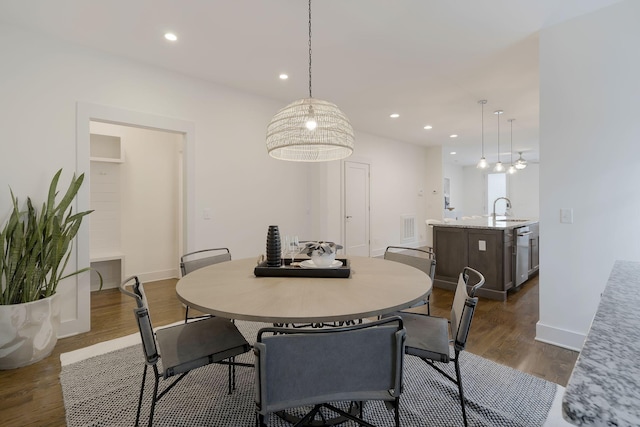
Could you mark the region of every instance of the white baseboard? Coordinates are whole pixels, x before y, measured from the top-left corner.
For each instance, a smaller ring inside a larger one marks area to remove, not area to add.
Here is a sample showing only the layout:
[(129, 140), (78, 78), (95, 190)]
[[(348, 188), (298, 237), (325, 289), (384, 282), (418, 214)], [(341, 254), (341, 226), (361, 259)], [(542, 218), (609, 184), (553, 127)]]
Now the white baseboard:
[(140, 281), (144, 283), (162, 280), (176, 278), (180, 278), (179, 273), (177, 267), (176, 269), (172, 269), (161, 271), (151, 272), (138, 274)]
[(581, 351), (586, 335), (563, 329), (558, 328), (543, 324), (539, 321), (536, 325), (536, 335), (535, 339), (538, 341), (554, 345), (576, 351)]

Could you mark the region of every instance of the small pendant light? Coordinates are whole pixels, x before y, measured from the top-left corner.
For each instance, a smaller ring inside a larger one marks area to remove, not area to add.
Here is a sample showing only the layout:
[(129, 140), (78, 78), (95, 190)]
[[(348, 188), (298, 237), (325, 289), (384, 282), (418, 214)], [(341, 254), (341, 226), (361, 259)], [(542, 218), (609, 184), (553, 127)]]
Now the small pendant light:
[(522, 152), (519, 152), (519, 157), (516, 161), (515, 166), (516, 169), (520, 170), (525, 169), (527, 165), (527, 161), (522, 157)]
[(477, 165), (477, 168), (481, 169), (485, 169), (489, 166), (484, 155), (484, 106), (487, 102), (487, 100), (481, 100), (477, 102), (482, 105), (482, 116), (481, 121), (482, 125), (481, 142), (481, 158)]
[(500, 136), (500, 127), (499, 123), (500, 123), (499, 119), (501, 114), (503, 114), (503, 110), (497, 110), (493, 113), (498, 116), (498, 128), (497, 126), (498, 131), (497, 135), (498, 151), (498, 160), (493, 170), (495, 172), (504, 172), (504, 167), (501, 161), (500, 160), (500, 142), (499, 144)]

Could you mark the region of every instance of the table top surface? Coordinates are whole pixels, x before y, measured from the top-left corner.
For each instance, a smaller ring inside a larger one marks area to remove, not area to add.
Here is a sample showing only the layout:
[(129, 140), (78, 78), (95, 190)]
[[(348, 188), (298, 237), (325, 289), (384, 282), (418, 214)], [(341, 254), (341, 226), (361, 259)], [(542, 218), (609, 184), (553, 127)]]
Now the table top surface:
[(255, 259), (241, 259), (216, 264), (196, 270), (180, 279), (176, 287), (177, 298), (189, 306), (203, 312), (226, 318), (273, 323), (331, 322), (373, 317), (406, 308), (425, 298), (431, 290), (432, 284), (429, 276), (419, 269), (397, 262), (374, 258), (349, 256), (351, 276), (347, 278), (265, 277), (254, 276)]

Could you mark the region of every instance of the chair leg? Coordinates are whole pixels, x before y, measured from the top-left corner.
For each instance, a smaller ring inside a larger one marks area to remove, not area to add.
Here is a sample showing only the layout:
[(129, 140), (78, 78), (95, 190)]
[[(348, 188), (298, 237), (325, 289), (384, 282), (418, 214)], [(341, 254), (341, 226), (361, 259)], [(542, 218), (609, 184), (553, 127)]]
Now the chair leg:
[(188, 318), (189, 306), (186, 306), (185, 311), (185, 323), (188, 323)]
[(455, 365), (456, 376), (460, 399), (464, 424), (465, 427), (468, 426), (466, 411), (465, 406), (465, 401), (463, 392), (463, 388), (460, 371), (459, 362), (459, 353), (457, 350), (455, 353), (454, 367)]
[(256, 413), (256, 427), (267, 427), (267, 425), (265, 421), (265, 416), (261, 414)]
[[(232, 366), (230, 363), (228, 366), (228, 394), (232, 394)], [(233, 362), (233, 358), (232, 359), (231, 357), (230, 362)]]
[(146, 377), (147, 373), (148, 365), (145, 364), (140, 392), (136, 418), (135, 425), (137, 427), (139, 426), (139, 422), (143, 397), (145, 383), (146, 381)]
[(149, 422), (147, 426), (152, 427), (155, 408), (158, 398), (157, 393), (158, 395), (159, 379), (159, 375), (157, 367), (157, 365), (153, 365), (155, 376), (155, 380), (154, 389), (151, 408), (149, 418)]

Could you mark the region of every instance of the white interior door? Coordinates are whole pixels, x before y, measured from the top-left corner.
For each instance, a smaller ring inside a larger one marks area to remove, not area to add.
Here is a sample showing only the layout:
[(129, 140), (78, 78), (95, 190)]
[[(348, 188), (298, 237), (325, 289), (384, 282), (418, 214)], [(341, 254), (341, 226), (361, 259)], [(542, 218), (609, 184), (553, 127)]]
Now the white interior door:
[(365, 163), (346, 161), (344, 163), (345, 170), (344, 193), (345, 200), (344, 204), (345, 208), (344, 226), (345, 234), (345, 248), (346, 254), (357, 256), (370, 256), (370, 165)]

